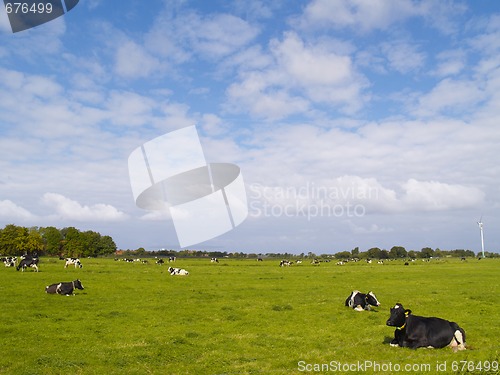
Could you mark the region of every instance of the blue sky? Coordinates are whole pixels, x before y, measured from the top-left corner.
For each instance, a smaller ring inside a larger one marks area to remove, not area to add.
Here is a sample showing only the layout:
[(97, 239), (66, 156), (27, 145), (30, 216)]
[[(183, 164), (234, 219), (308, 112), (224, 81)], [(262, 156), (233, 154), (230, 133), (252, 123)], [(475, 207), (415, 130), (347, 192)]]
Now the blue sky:
[(74, 227), (111, 235), (120, 248), (179, 248), (171, 217), (147, 213), (134, 204), (126, 162), (133, 149), (160, 135), (196, 124), (207, 161), (233, 163), (240, 166), (247, 190), (249, 217), (233, 231), (195, 246), (199, 249), (266, 253), (276, 251), (330, 253), (356, 248), (405, 246), (408, 250), (426, 248), (481, 250), (477, 220), (483, 216), (486, 250), (499, 252), (500, 158), (497, 153), (500, 136), (500, 4), (487, 1), (405, 1), (317, 0), (308, 2), (222, 1), (122, 1), (119, 6), (100, 0), (83, 0), (63, 17), (26, 31), (12, 34), (5, 11), (0, 11), (0, 225)]

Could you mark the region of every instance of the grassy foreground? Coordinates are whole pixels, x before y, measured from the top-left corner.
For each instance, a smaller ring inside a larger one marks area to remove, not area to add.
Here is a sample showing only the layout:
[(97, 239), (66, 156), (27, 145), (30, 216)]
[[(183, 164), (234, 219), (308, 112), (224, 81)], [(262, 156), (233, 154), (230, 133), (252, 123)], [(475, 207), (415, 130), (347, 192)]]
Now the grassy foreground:
[[(186, 277), (171, 277), (167, 271), (168, 264), (157, 266), (152, 258), (148, 264), (118, 262), (111, 259), (83, 259), (83, 269), (64, 268), (64, 261), (42, 257), (39, 273), (0, 267), (0, 374), (289, 374), (312, 373), (405, 373), (420, 374), (449, 373), (500, 373), (491, 369), (500, 359), (499, 329), (500, 259), (466, 260), (446, 259), (426, 263), (419, 261), (406, 266), (399, 260), (382, 265), (361, 263), (338, 266), (333, 262), (314, 266), (306, 262), (286, 268), (278, 268), (279, 260), (222, 260), (217, 265), (206, 259), (178, 259), (174, 266), (187, 269), (191, 274)], [(417, 315), (440, 317), (457, 322), (466, 331), (469, 350), (455, 353), (450, 350), (392, 348), (388, 345), (395, 329), (384, 325), (390, 309), (397, 301)], [(357, 312), (343, 306), (345, 299), (354, 288), (363, 292), (373, 291), (383, 305), (369, 312)], [(62, 281), (72, 281), (79, 278), (86, 289), (70, 297), (44, 294), (45, 285)]]

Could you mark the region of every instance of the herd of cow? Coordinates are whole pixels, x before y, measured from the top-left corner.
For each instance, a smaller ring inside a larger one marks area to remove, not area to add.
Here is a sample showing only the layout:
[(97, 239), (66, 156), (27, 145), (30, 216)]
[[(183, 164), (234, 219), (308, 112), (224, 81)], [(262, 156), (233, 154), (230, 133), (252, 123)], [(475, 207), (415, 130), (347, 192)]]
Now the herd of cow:
[[(387, 326), (395, 327), (394, 339), (390, 342), (390, 346), (408, 347), (414, 349), (421, 347), (434, 348), (441, 348), (449, 346), (455, 351), (466, 349), (465, 332), (457, 323), (435, 317), (425, 317), (413, 315), (411, 310), (404, 308), (402, 304), (398, 303), (390, 309), (390, 318), (385, 322)], [(374, 293), (370, 291), (365, 294), (355, 290), (345, 299), (345, 306), (358, 311), (370, 310), (372, 306), (377, 307), (381, 305)], [(75, 289), (84, 290), (82, 282), (78, 279), (70, 282), (62, 282), (51, 284), (44, 289), (47, 294), (73, 295)], [(4, 263), (5, 267), (16, 267), (17, 271), (32, 267), (38, 273), (38, 256), (23, 255), (17, 267), (17, 257), (8, 257), (0, 258)], [(64, 269), (73, 264), (75, 268), (82, 268), (83, 266), (78, 258), (59, 258), (65, 261)], [(168, 267), (168, 272), (173, 276), (188, 276), (189, 272), (181, 268)], [(281, 261), (280, 266), (288, 266), (289, 261)], [(218, 258), (211, 258), (211, 263), (218, 263)], [(165, 262), (160, 259), (155, 262), (161, 266)], [(169, 262), (175, 262), (175, 258), (169, 258)]]
[[(4, 262), (5, 267), (15, 267), (17, 271), (22, 270), (23, 273), (26, 268), (30, 267), (34, 269), (35, 273), (39, 271), (38, 267), (39, 259), (35, 252), (35, 254), (31, 255), (26, 254), (20, 257), (20, 262), (17, 264), (18, 257), (2, 257), (0, 260)], [(45, 288), (45, 292), (49, 294), (72, 295), (75, 289), (83, 290), (84, 288), (80, 280), (78, 279), (70, 282), (62, 282), (51, 284)], [(73, 264), (75, 268), (82, 268), (83, 266), (78, 258), (59, 258), (65, 261), (64, 269)]]

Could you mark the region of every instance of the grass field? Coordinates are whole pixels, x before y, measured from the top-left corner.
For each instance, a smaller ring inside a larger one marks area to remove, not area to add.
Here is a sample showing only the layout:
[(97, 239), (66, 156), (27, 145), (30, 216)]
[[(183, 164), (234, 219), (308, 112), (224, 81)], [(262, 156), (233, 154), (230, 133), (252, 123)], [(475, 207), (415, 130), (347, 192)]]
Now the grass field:
[[(187, 269), (191, 274), (186, 277), (171, 277), (167, 271), (168, 264), (157, 266), (152, 258), (148, 264), (118, 262), (111, 259), (83, 259), (83, 269), (64, 268), (64, 261), (42, 257), (39, 274), (29, 270), (23, 273), (9, 268), (0, 268), (0, 374), (285, 374), (320, 373), (365, 373), (499, 373), (499, 371), (484, 371), (485, 366), (498, 364), (500, 323), (499, 303), (500, 259), (467, 260), (445, 259), (425, 263), (418, 261), (406, 266), (400, 261), (378, 264), (355, 263), (338, 266), (333, 262), (314, 266), (306, 262), (286, 268), (278, 267), (279, 260), (222, 260), (217, 265), (206, 259), (177, 259), (175, 266)], [(440, 317), (457, 322), (466, 331), (469, 350), (454, 353), (450, 348), (413, 350), (388, 346), (395, 330), (385, 325), (390, 309), (398, 301), (418, 315)], [(374, 292), (383, 305), (368, 312), (357, 312), (343, 306), (345, 299), (353, 289)], [(70, 297), (44, 294), (45, 285), (62, 281), (72, 281), (79, 278), (86, 289)]]

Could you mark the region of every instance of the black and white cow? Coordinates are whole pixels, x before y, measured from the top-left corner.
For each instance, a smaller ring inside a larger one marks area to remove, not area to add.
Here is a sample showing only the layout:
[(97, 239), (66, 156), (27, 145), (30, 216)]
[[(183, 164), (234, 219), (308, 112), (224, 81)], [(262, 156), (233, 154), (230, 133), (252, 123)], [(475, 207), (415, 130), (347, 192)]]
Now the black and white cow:
[(170, 262), (175, 262), (176, 261), (176, 257), (174, 256), (170, 256), (168, 260)]
[(76, 289), (83, 290), (84, 288), (80, 280), (78, 279), (71, 282), (63, 282), (52, 284), (46, 287), (45, 289), (46, 293), (51, 294), (57, 294), (69, 296), (69, 295), (73, 295), (73, 291)]
[(15, 267), (17, 262), (17, 257), (5, 257), (0, 260), (3, 261), (6, 268), (7, 267)]
[(79, 258), (65, 258), (66, 262), (64, 268), (66, 268), (71, 265), (74, 265), (75, 268), (82, 268), (83, 266), (80, 261)]
[(35, 273), (39, 271), (38, 267), (38, 263), (39, 261), (38, 257), (33, 257), (25, 255), (21, 257), (21, 260), (19, 264), (16, 268), (17, 271), (22, 270), (23, 273), (27, 267), (31, 267), (35, 269)]
[(211, 263), (219, 263), (218, 259), (214, 257), (211, 258)]
[(156, 264), (162, 265), (163, 263), (164, 265), (164, 260), (162, 259), (158, 259), (156, 262)]
[(176, 275), (183, 276), (189, 275), (189, 273), (188, 271), (184, 269), (178, 268), (169, 267), (168, 270), (168, 271), (172, 276)]
[(396, 347), (408, 347), (414, 349), (419, 347), (440, 348), (448, 346), (452, 347), (454, 351), (461, 350), (465, 350), (466, 346), (464, 330), (458, 326), (458, 324), (444, 319), (433, 317), (424, 317), (413, 315), (410, 309), (405, 310), (402, 304), (398, 303), (390, 310), (390, 316), (386, 323), (389, 326), (396, 327), (395, 334), (395, 338), (391, 341), (390, 345)]
[(282, 260), (279, 265), (281, 267), (288, 266), (290, 266), (294, 263), (288, 260)]
[(351, 292), (351, 293), (345, 302), (345, 306), (350, 307), (357, 311), (370, 310), (370, 305), (375, 307), (380, 306), (380, 302), (377, 299), (374, 293), (370, 291), (368, 294), (364, 294), (356, 290)]

